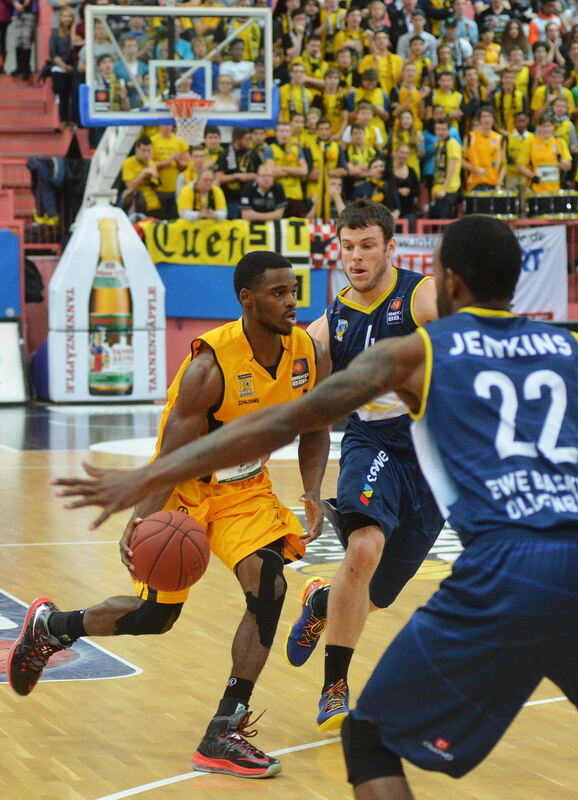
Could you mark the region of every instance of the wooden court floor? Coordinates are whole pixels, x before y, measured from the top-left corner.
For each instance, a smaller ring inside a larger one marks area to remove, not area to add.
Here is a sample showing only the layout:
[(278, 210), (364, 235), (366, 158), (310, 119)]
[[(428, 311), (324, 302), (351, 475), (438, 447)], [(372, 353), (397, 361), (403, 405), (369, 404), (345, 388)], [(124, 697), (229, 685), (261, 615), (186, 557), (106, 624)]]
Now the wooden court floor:
[[(288, 596), (272, 654), (254, 694), (251, 708), (262, 715), (255, 744), (280, 756), (284, 769), (276, 779), (254, 781), (190, 772), (189, 760), (216, 706), (228, 674), (230, 642), (242, 610), (243, 598), (233, 577), (214, 559), (202, 581), (195, 587), (176, 627), (163, 637), (117, 637), (93, 640), (103, 651), (85, 644), (87, 666), (81, 679), (56, 680), (65, 667), (54, 667), (29, 698), (18, 697), (5, 682), (4, 659), (15, 630), (14, 620), (35, 597), (47, 594), (63, 609), (83, 608), (111, 595), (131, 593), (131, 585), (118, 558), (117, 541), (125, 519), (121, 514), (93, 533), (86, 529), (95, 511), (67, 512), (49, 484), (51, 477), (75, 473), (87, 452), (73, 419), (57, 437), (45, 437), (24, 409), (24, 434), (14, 447), (12, 415), (0, 408), (1, 533), (0, 632), (2, 655), (0, 694), (0, 799), (5, 800), (118, 800), (132, 796), (148, 800), (261, 800), (340, 800), (351, 796), (345, 777), (338, 737), (319, 734), (314, 725), (322, 672), (322, 648), (298, 671), (285, 663), (281, 646), (288, 626), (296, 614), (303, 573), (333, 575), (340, 557), (335, 545), (319, 543), (317, 558), (301, 571), (287, 570)], [(430, 800), (567, 800), (578, 797), (577, 721), (574, 709), (554, 685), (544, 682), (489, 758), (478, 770), (459, 781), (407, 767), (417, 799)], [(374, 614), (369, 619), (351, 669), (351, 688), (354, 699), (384, 648), (417, 605), (425, 601), (449, 567), (438, 554), (405, 589), (393, 609)], [(299, 487), (297, 464), (291, 460), (271, 463), (271, 472), (280, 499), (290, 506), (297, 506)], [(116, 439), (127, 433), (100, 411), (96, 439)], [(142, 458), (91, 453), (92, 462), (126, 467), (142, 463)], [(333, 493), (337, 466), (330, 464), (325, 481), (326, 497)], [(134, 672), (124, 677), (107, 677), (111, 664)], [(91, 666), (94, 652), (106, 663)]]

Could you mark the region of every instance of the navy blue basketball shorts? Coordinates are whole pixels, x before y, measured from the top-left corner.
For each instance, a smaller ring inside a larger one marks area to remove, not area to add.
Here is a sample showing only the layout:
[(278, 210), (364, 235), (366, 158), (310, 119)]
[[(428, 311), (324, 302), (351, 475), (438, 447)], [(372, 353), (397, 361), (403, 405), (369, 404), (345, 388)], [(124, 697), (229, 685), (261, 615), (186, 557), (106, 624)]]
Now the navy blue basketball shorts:
[(454, 570), (424, 607), (419, 608), (385, 652), (359, 698), (354, 718), (372, 720), (378, 725), (383, 746), (421, 768), (460, 777), (478, 765), (494, 747), (544, 676), (552, 680), (574, 705), (578, 705), (578, 536), (564, 538), (550, 533), (530, 540), (518, 538), (504, 542), (509, 533), (487, 535), (466, 549), (454, 564)]
[(343, 440), (337, 491), (337, 506), (342, 524), (339, 536), (345, 548), (351, 531), (371, 525), (377, 525), (383, 531), (386, 542), (382, 557), (370, 584), (370, 599), (375, 606), (384, 608), (392, 604), (405, 585), (418, 570), (443, 527), (444, 521), (419, 466), (411, 444), (397, 452), (387, 449), (378, 436), (373, 434), (369, 426), (358, 423), (354, 430), (349, 426)]

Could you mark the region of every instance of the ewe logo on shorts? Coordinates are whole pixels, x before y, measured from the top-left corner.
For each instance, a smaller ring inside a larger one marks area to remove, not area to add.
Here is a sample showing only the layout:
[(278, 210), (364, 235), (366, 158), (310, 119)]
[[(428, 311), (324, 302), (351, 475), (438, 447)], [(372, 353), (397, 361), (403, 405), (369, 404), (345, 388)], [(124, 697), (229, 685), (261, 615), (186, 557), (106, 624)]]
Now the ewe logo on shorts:
[(385, 464), (389, 459), (388, 455), (381, 449), (373, 460), (373, 462), (368, 474), (366, 476), (366, 482), (370, 484), (376, 482), (379, 473)]
[(293, 361), (292, 370), (292, 380), (291, 382), (292, 388), (299, 388), (305, 385), (309, 379), (309, 367), (307, 358), (298, 358)]
[(367, 506), (369, 505), (373, 492), (371, 484), (376, 482), (378, 475), (382, 468), (389, 459), (388, 455), (382, 450), (380, 450), (374, 459), (368, 474), (366, 476), (366, 482), (363, 490), (359, 497), (360, 502)]
[(386, 320), (387, 324), (397, 323), (402, 321), (402, 316), (403, 298), (398, 297), (392, 299), (389, 304), (387, 312)]

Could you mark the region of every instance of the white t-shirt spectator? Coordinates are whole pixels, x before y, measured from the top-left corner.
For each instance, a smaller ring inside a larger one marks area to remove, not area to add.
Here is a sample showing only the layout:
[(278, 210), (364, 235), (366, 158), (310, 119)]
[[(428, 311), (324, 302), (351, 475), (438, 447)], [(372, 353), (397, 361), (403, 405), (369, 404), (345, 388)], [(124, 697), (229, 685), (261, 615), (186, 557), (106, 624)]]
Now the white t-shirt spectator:
[(254, 63), (250, 61), (243, 61), (235, 62), (230, 60), (226, 60), (221, 63), (219, 67), (219, 74), (231, 76), (235, 83), (239, 83), (251, 77), (254, 72)]

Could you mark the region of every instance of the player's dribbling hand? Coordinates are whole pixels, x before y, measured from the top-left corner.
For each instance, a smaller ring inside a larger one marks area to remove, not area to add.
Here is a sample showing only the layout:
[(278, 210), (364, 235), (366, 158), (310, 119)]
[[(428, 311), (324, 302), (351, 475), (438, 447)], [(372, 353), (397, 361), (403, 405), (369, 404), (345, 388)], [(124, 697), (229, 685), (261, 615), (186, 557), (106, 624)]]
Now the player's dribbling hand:
[(139, 517), (131, 519), (126, 526), (122, 536), (119, 542), (119, 546), (122, 564), (131, 572), (134, 573), (134, 567), (131, 561), (133, 553), (130, 547), (130, 542), (134, 531), (136, 527), (143, 519)]
[(322, 532), (323, 528), (323, 524), (324, 514), (319, 493), (317, 492), (306, 492), (299, 499), (304, 505), (304, 507), (308, 530), (300, 538), (303, 543), (307, 544), (318, 538)]

